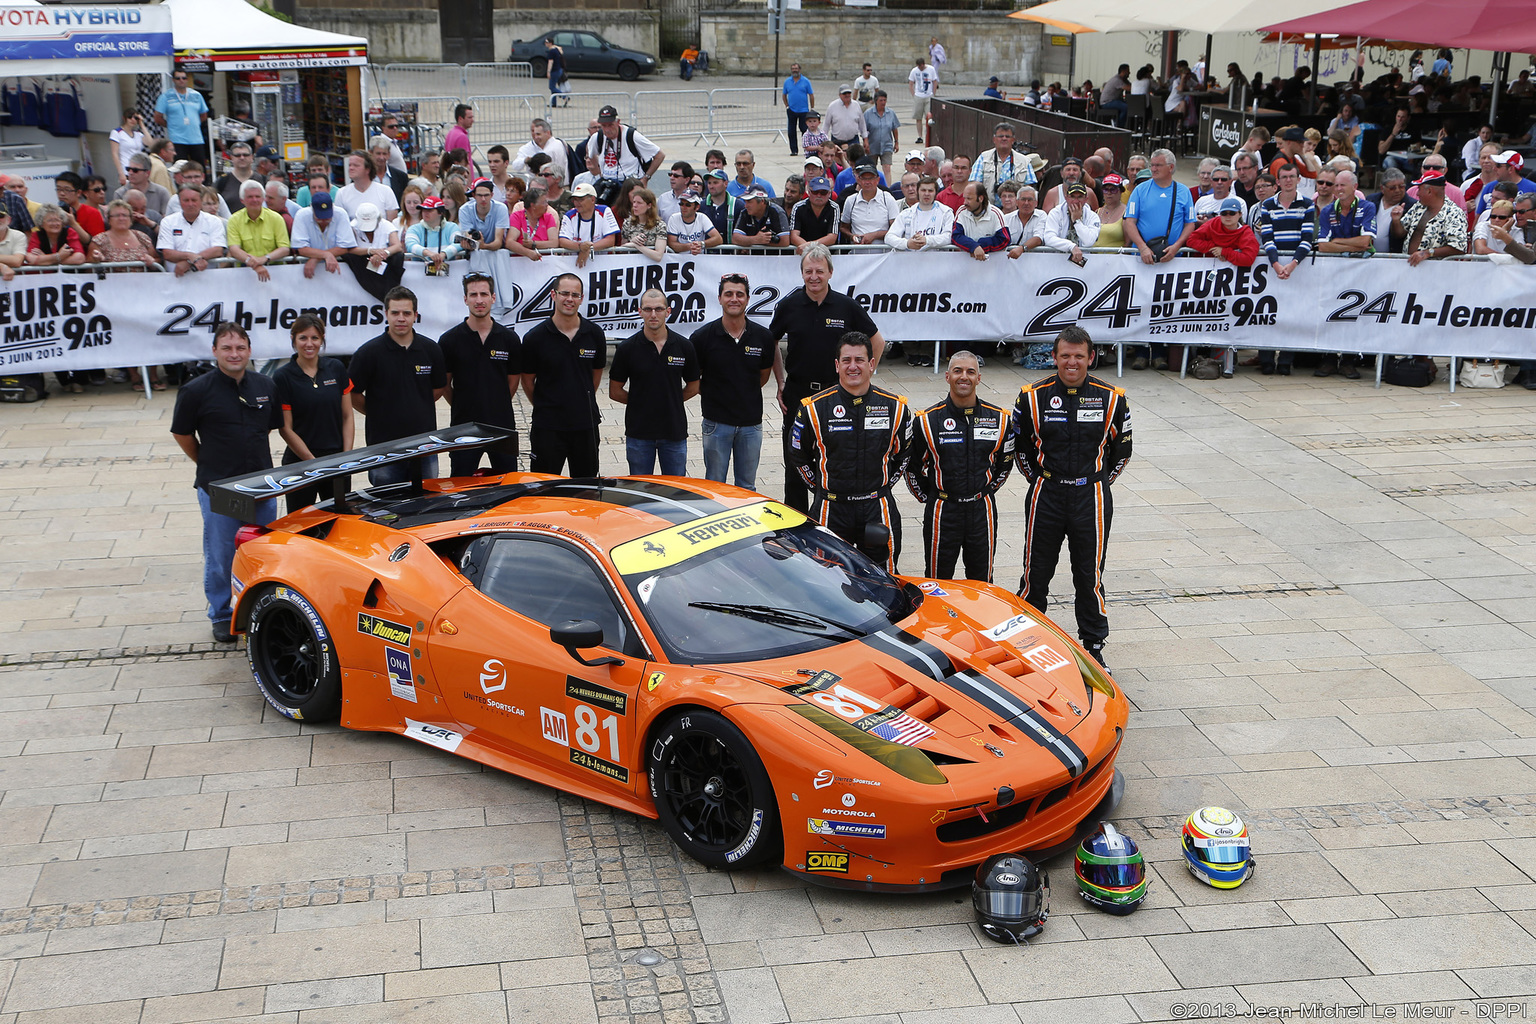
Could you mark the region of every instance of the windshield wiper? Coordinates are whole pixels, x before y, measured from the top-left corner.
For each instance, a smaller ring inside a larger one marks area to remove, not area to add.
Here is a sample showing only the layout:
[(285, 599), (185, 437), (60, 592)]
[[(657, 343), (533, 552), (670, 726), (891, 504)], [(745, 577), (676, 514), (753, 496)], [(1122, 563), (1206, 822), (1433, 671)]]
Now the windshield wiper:
[(835, 628), (855, 637), (867, 636), (869, 631), (815, 613), (766, 605), (713, 602), (691, 602), (688, 607), (736, 615), (784, 628), (824, 633), (827, 627)]

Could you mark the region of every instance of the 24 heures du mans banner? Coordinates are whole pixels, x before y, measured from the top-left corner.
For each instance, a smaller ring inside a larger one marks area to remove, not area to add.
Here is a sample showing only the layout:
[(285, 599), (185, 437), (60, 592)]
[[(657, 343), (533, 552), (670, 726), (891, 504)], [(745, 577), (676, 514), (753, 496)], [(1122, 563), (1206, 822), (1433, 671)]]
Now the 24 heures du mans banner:
[[(1169, 264), (1148, 267), (1129, 255), (1091, 254), (1081, 270), (1058, 254), (1031, 254), (1014, 261), (999, 253), (982, 263), (961, 252), (908, 252), (838, 254), (832, 284), (865, 306), (888, 340), (1051, 340), (1065, 325), (1080, 324), (1096, 341), (1185, 343), (1199, 345), (1532, 359), (1536, 351), (1536, 268), (1477, 262), (1440, 262), (1411, 267), (1404, 260), (1317, 258), (1283, 281), (1265, 263), (1244, 269), (1202, 258), (1179, 258)], [(345, 355), (384, 330), (383, 307), (359, 287), (347, 268), (306, 278), (298, 264), (274, 267), (266, 284), (244, 267), (183, 275), (131, 273), (18, 275), (0, 291), (0, 373), (145, 365), (208, 358), (215, 324), (236, 320), (249, 329), (258, 360), (290, 354), (289, 327), (302, 312), (325, 319), (329, 352)], [(617, 341), (640, 329), (639, 298), (651, 286), (664, 290), (672, 307), (671, 326), (683, 335), (719, 315), (717, 288), (722, 273), (745, 272), (751, 283), (750, 317), (766, 325), (778, 300), (801, 283), (796, 257), (732, 254), (673, 257), (660, 264), (638, 255), (599, 256), (577, 271), (572, 258), (550, 257), (537, 262), (498, 253), (477, 256), (495, 261), (500, 319), (521, 332), (550, 315), (552, 285), (560, 273), (577, 272), (586, 286), (583, 312)], [(408, 265), (404, 281), (420, 297), (421, 332), (433, 338), (464, 318), (461, 280), (468, 267), (460, 260), (448, 276), (427, 277), (421, 264)]]

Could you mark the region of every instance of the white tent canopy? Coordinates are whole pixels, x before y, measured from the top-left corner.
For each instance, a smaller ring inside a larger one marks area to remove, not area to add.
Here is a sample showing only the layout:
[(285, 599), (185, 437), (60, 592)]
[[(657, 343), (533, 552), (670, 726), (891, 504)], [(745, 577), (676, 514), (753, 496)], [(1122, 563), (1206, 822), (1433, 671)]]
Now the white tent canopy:
[(1158, 31), (1190, 31), (1209, 34), (1228, 32), (1257, 31), (1275, 23), (1278, 9), (1287, 18), (1298, 18), (1337, 8), (1340, 0), (1288, 0), (1281, 10), (1273, 0), (1142, 0), (1132, 5), (1120, 0), (1052, 0), (1047, 3), (1015, 12), (1008, 17), (1044, 23), (1073, 32)]
[(165, 0), (164, 5), (172, 11), (173, 33), (178, 62), (206, 60), (210, 70), (232, 71), (359, 66), (366, 64), (367, 39), (298, 26), (267, 15), (244, 0)]

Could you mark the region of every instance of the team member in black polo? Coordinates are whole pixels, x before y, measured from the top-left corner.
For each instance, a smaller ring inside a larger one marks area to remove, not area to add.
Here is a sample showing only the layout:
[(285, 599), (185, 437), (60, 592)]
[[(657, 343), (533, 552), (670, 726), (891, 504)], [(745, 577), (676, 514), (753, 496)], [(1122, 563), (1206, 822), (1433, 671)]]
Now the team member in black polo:
[[(211, 511), (207, 487), (212, 481), (273, 467), (268, 434), (281, 424), (273, 381), (249, 369), (250, 343), (246, 331), (236, 323), (223, 322), (214, 329), (213, 354), (218, 370), (200, 375), (179, 389), (169, 431), (197, 468), (194, 482), (203, 521), (204, 588), (214, 639), (224, 644), (235, 641), (229, 629), (232, 612), (231, 574), (235, 532), (243, 525), (239, 520)], [(278, 516), (274, 498), (257, 502), (255, 522), (265, 524)]]
[[(494, 321), (490, 315), (496, 300), (492, 278), (482, 273), (468, 273), (463, 280), (464, 301), (469, 314), (463, 322), (444, 333), (439, 339), (447, 374), (447, 395), (451, 410), (450, 424), (476, 422), (516, 429), (513, 401), (521, 380), (521, 342), (516, 332)], [(449, 457), (452, 477), (474, 474), (484, 453), (494, 474), (516, 471), (517, 448), (507, 451), (451, 451)]]
[(754, 491), (762, 437), (762, 390), (774, 365), (777, 349), (767, 329), (745, 318), (750, 292), (749, 279), (741, 273), (727, 273), (721, 277), (718, 294), (723, 316), (701, 327), (691, 335), (701, 373), (702, 442), (706, 479), (723, 482), (734, 461), (735, 485)]
[(791, 436), (794, 417), (802, 399), (818, 393), (834, 383), (841, 336), (851, 330), (869, 335), (873, 346), (873, 365), (877, 367), (886, 342), (864, 308), (848, 295), (829, 289), (833, 270), (830, 251), (822, 244), (807, 246), (800, 258), (803, 286), (786, 295), (777, 305), (768, 329), (775, 342), (784, 337), (788, 339), (782, 366), (775, 364), (775, 376), (779, 377), (778, 402), (784, 417), (782, 438), (785, 466), (785, 504), (802, 511), (809, 511), (808, 491), (796, 468), (791, 452)]
[[(352, 384), (351, 401), (355, 410), (366, 415), (366, 441), (369, 446), (434, 430), (437, 426), (435, 403), (446, 392), (446, 373), (441, 350), (437, 343), (415, 331), (417, 300), (412, 290), (398, 285), (386, 294), (385, 309), (387, 332), (363, 344), (352, 357), (350, 368)], [(369, 470), (370, 482), (376, 486), (411, 479), (411, 469), (408, 461)], [(439, 459), (434, 455), (424, 457), (423, 477), (437, 477)]]
[[(286, 465), (351, 449), (354, 441), (353, 411), (348, 395), (352, 389), (347, 369), (340, 360), (322, 355), (325, 332), (323, 320), (305, 313), (296, 318), (290, 330), (294, 357), (276, 371), (273, 378), (281, 414), (280, 433), (287, 445), (282, 461)], [(285, 498), (289, 514), (319, 501), (319, 484), (290, 492)]]
[(698, 394), (700, 374), (693, 344), (666, 326), (670, 309), (666, 295), (659, 289), (648, 289), (640, 299), (644, 328), (617, 346), (610, 372), (609, 397), (625, 407), (626, 456), (631, 475), (653, 474), (659, 457), (661, 475), (685, 477), (687, 460), (687, 423), (684, 403)]
[(817, 176), (807, 183), (807, 197), (793, 206), (791, 217), (791, 244), (800, 250), (812, 243), (819, 242), (826, 245), (837, 244), (840, 207), (831, 197), (832, 185), (826, 177)]
[(574, 274), (561, 274), (553, 286), (554, 312), (551, 318), (530, 330), (524, 338), (522, 356), (522, 385), (532, 404), (530, 435), (531, 471), (539, 473), (560, 474), (568, 463), (571, 477), (590, 477), (598, 474), (598, 427), (600, 419), (595, 396), (607, 359), (607, 341), (601, 329), (578, 314), (584, 292), (582, 279)]

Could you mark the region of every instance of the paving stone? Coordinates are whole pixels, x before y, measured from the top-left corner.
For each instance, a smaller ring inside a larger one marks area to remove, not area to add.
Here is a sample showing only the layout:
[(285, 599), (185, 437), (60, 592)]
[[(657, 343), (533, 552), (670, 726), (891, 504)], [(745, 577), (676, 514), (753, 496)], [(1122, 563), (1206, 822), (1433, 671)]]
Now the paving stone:
[(1404, 966), (1419, 971), (1463, 970), (1472, 968), (1514, 966), (1536, 963), (1536, 940), (1505, 914), (1491, 913), (1383, 921), (1350, 922), (1331, 925), (1332, 930), (1373, 974), (1399, 973)]
[(317, 929), (304, 932), (233, 936), (225, 940), (223, 968), (218, 981), (223, 988), (282, 984), (414, 969), (420, 965), (420, 944), (416, 922), (372, 924), (365, 927)]
[(575, 907), (561, 909), (526, 910), (522, 912), (426, 919), (420, 922), (422, 947), (421, 967), (432, 968), (496, 962), (512, 959), (567, 956), (583, 951)]
[(107, 899), (219, 886), (224, 875), (226, 850), (204, 850), (191, 852), (150, 854), (47, 864), (43, 866), (32, 896), (33, 903)]
[(219, 985), (221, 942), (207, 940), (198, 942), (63, 954), (58, 956), (33, 958), (20, 962), (6, 995), (3, 1009), (8, 1012), (46, 1009), (128, 999), (139, 999), (207, 991)]
[(1328, 851), (1323, 856), (1362, 893), (1412, 892), (1422, 890), (1424, 878), (1434, 876), (1437, 889), (1453, 889), (1463, 886), (1502, 885), (1525, 881), (1523, 874), (1490, 845), (1483, 843), (1441, 843), (1433, 844)]
[(1202, 987), (1224, 982), (1237, 985), (1338, 977), (1361, 973), (1361, 963), (1325, 926), (1297, 926), (1291, 928), (1225, 932), (1223, 946), (1228, 955), (1219, 966), (1209, 958), (1209, 935), (1159, 935), (1147, 940), (1182, 985)]

